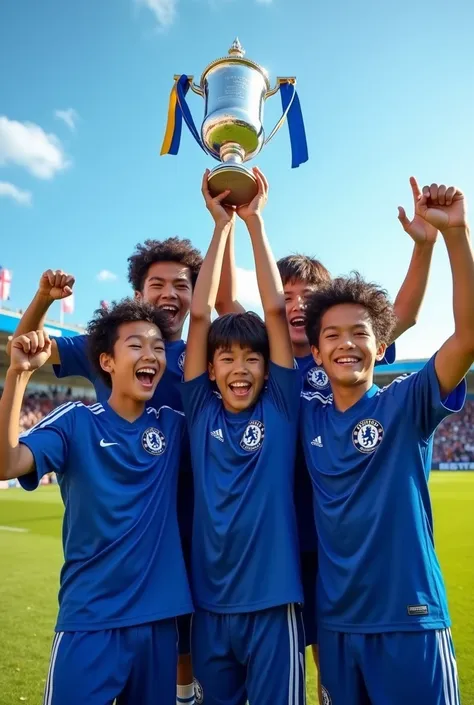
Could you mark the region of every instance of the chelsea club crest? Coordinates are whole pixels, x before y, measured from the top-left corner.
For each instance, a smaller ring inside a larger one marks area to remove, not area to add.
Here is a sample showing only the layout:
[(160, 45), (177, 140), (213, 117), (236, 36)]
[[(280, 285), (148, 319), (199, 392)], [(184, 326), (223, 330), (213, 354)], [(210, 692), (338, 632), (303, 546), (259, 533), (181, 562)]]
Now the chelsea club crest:
[(253, 452), (257, 450), (261, 447), (264, 437), (264, 424), (256, 419), (248, 423), (240, 442), (240, 447), (249, 452)]
[(327, 690), (324, 686), (321, 686), (322, 701), (322, 705), (331, 705), (332, 703), (331, 699)]
[(329, 380), (327, 375), (323, 368), (319, 367), (313, 367), (308, 371), (307, 376), (307, 380), (310, 385), (314, 388), (321, 390), (326, 389), (329, 385)]
[(186, 351), (183, 351), (180, 355), (178, 359), (178, 366), (181, 372), (185, 371), (184, 370), (184, 365), (185, 361)]
[(204, 697), (203, 693), (203, 689), (201, 685), (197, 679), (194, 679), (194, 697), (196, 705), (201, 705), (203, 702)]
[(166, 440), (164, 435), (161, 430), (151, 427), (144, 431), (142, 438), (142, 447), (149, 453), (156, 456), (161, 455), (166, 449)]
[(376, 449), (383, 439), (384, 430), (381, 424), (376, 419), (365, 419), (357, 424), (353, 430), (352, 435), (352, 441), (357, 450), (366, 454), (371, 453)]

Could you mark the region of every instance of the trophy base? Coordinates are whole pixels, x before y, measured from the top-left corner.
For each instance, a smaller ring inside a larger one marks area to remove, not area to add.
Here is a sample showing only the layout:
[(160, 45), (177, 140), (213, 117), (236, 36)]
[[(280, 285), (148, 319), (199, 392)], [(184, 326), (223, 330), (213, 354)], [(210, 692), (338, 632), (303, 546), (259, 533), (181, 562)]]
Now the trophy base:
[(208, 178), (209, 191), (212, 197), (215, 197), (229, 188), (232, 192), (227, 196), (224, 203), (233, 206), (242, 206), (247, 204), (258, 194), (258, 185), (253, 173), (241, 164), (231, 163), (223, 163), (212, 170)]

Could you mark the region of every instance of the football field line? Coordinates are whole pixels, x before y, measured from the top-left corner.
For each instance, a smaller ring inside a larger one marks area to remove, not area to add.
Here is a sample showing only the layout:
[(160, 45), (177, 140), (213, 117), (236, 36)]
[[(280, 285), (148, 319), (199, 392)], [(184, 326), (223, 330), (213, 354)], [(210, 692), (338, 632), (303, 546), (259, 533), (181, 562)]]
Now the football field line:
[(28, 533), (29, 529), (17, 527), (9, 526), (4, 526), (0, 525), (0, 531), (10, 532), (15, 533)]

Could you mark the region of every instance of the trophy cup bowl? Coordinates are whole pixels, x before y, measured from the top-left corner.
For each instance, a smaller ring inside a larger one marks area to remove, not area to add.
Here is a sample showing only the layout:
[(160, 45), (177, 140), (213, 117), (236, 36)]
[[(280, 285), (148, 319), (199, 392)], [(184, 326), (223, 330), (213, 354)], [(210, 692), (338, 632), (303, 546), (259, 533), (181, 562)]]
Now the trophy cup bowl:
[[(275, 87), (271, 90), (267, 71), (258, 64), (244, 57), (245, 52), (237, 38), (230, 48), (227, 56), (217, 59), (207, 66), (202, 74), (199, 84), (194, 83), (193, 76), (174, 75), (177, 99), (171, 105), (177, 104), (193, 135), (202, 148), (220, 162), (209, 174), (209, 190), (213, 198), (229, 189), (230, 193), (225, 200), (227, 205), (239, 206), (249, 203), (259, 191), (255, 175), (244, 164), (259, 153), (285, 121), (295, 97), (294, 78), (278, 78)], [(292, 94), (279, 121), (266, 139), (263, 124), (264, 103), (266, 99), (279, 91), (283, 84), (292, 84)], [(201, 125), (200, 136), (194, 124), (184, 97), (183, 85), (205, 99), (205, 115)], [(172, 129), (167, 134), (161, 153), (177, 153), (177, 149), (170, 151)], [(303, 125), (300, 130), (303, 136), (304, 152), (306, 145)], [(307, 159), (307, 154), (296, 163), (296, 167)]]

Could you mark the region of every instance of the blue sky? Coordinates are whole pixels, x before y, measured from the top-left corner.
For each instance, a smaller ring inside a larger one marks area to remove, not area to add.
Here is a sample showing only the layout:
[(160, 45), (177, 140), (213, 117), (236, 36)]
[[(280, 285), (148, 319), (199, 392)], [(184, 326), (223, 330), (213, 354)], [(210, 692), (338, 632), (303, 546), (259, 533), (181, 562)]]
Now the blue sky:
[[(204, 167), (213, 165), (185, 130), (179, 156), (159, 157), (173, 73), (199, 74), (211, 60), (224, 55), (237, 34), (250, 57), (265, 66), (272, 75), (297, 75), (311, 159), (297, 170), (290, 169), (290, 152), (286, 125), (255, 162), (266, 172), (271, 188), (265, 223), (277, 257), (297, 250), (318, 256), (335, 275), (356, 268), (370, 278), (382, 282), (394, 297), (404, 275), (413, 246), (397, 222), (397, 205), (411, 206), (408, 179), (412, 173), (422, 182), (455, 183), (474, 199), (474, 87), (472, 34), (474, 5), (470, 0), (460, 0), (453, 8), (441, 1), (332, 0), (324, 3), (309, 0), (134, 0), (2, 0), (0, 10), (0, 264), (13, 272), (11, 308), (26, 307), (43, 269), (60, 267), (76, 274), (76, 312), (67, 320), (83, 324), (100, 301), (127, 295), (126, 262), (136, 243), (149, 237), (188, 236), (204, 252), (213, 226), (201, 202), (200, 181)], [(429, 356), (452, 330), (450, 273), (442, 239), (437, 246), (428, 295), (419, 325), (400, 340), (399, 357)], [(256, 295), (249, 272), (254, 268), (245, 229), (239, 224), (236, 242), (243, 298), (251, 305)], [(265, 124), (268, 132), (279, 117), (279, 96), (266, 103)], [(203, 101), (194, 94), (188, 99), (198, 125), (203, 117)]]

